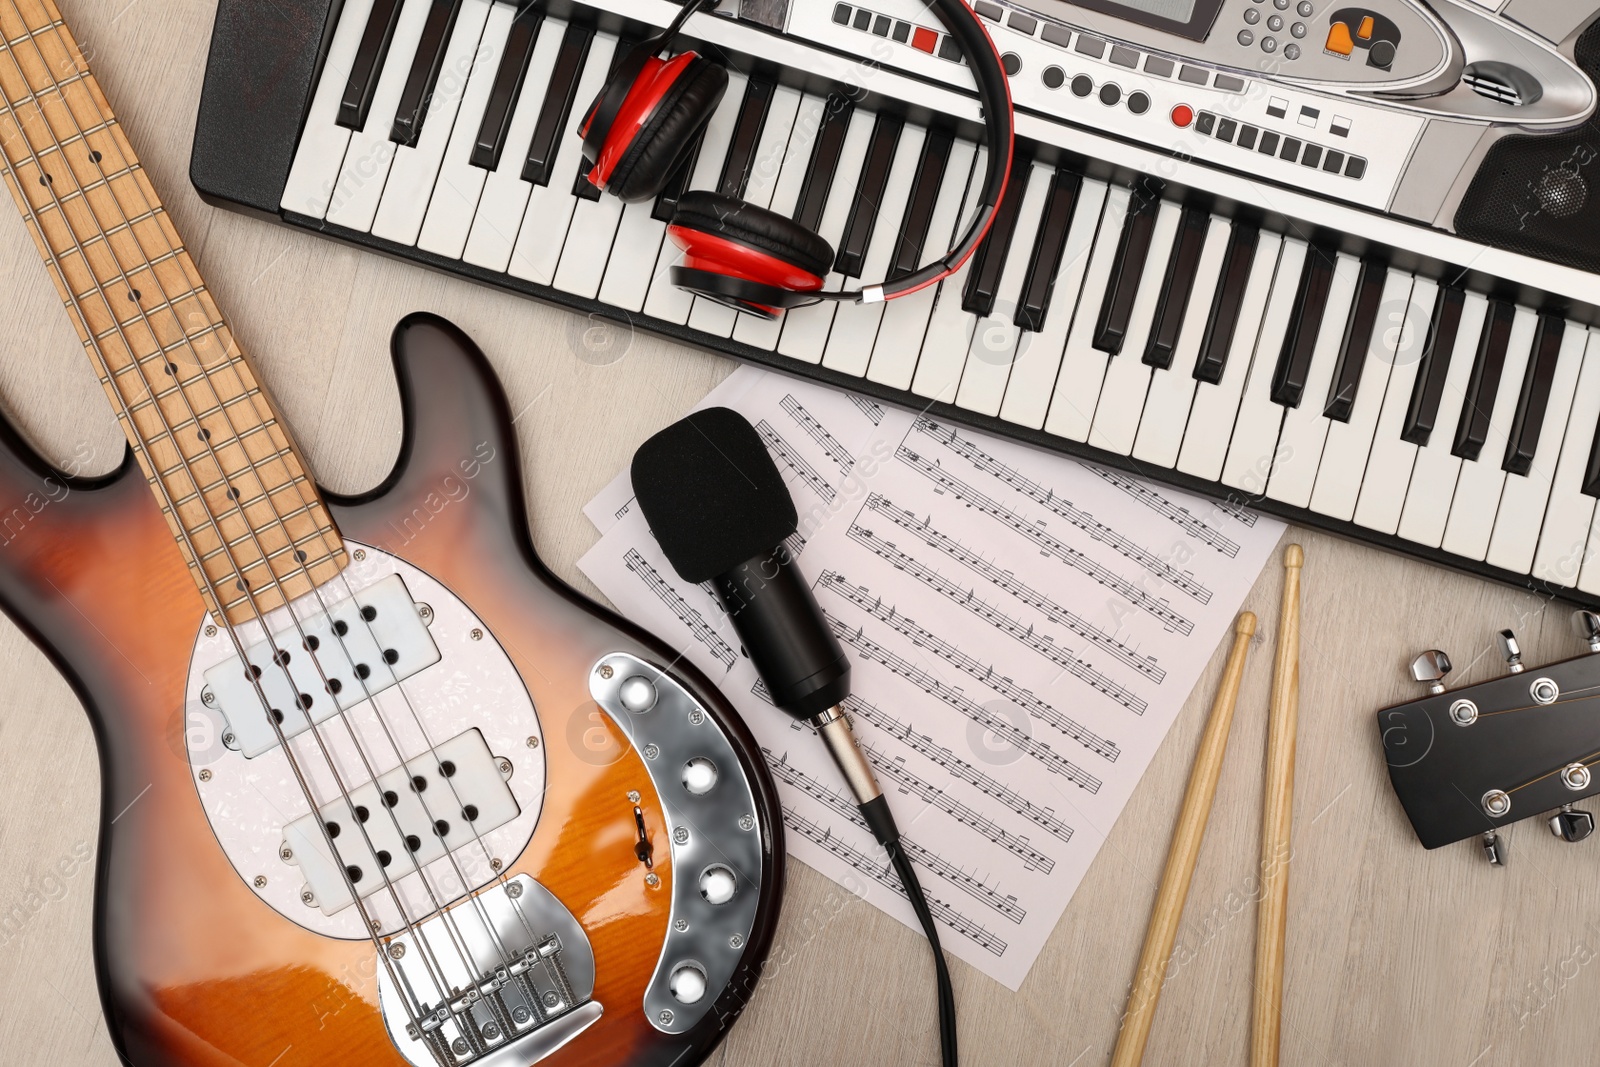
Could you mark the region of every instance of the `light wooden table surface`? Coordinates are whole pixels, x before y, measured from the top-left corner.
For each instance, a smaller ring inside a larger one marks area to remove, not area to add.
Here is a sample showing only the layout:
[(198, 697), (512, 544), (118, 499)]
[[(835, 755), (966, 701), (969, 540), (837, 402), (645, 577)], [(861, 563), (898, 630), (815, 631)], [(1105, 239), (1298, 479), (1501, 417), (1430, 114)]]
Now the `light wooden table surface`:
[[(1285, 1065), (1448, 1067), (1594, 1063), (1600, 1046), (1600, 891), (1592, 882), (1597, 844), (1564, 846), (1535, 821), (1510, 830), (1511, 867), (1491, 870), (1469, 844), (1426, 854), (1415, 841), (1387, 785), (1372, 712), (1417, 691), (1402, 672), (1414, 651), (1442, 646), (1459, 664), (1453, 682), (1481, 680), (1499, 671), (1492, 633), (1513, 625), (1532, 664), (1577, 653), (1563, 606), (1314, 533), (1293, 531), (1306, 550), (1301, 707), (1283, 1043)], [(202, 205), (187, 181), (189, 149), (213, 12), (212, 0), (59, 0), (176, 222), (326, 486), (349, 492), (377, 483), (394, 460), (400, 425), (387, 348), (391, 326), (408, 311), (427, 308), (454, 319), (484, 347), (510, 394), (525, 466), (534, 544), (561, 577), (592, 593), (574, 563), (597, 536), (579, 511), (649, 433), (675, 419), (733, 367), (730, 363), (642, 335), (610, 366), (584, 359), (579, 317)], [(9, 621), (0, 627), (0, 919), (20, 908), (26, 920), (0, 934), (0, 1064), (105, 1067), (117, 1063), (102, 1020), (89, 949), (93, 876), (49, 877), (58, 858), (96, 847), (99, 788), (95, 743), (75, 697), (43, 657)], [(1221, 648), (1018, 994), (954, 962), (965, 1063), (1089, 1065), (1108, 1061), (1173, 821), (1224, 652)], [(802, 865), (792, 864), (770, 977), (711, 1062), (729, 1064), (936, 1064), (931, 976), (921, 939)], [(1266, 711), (1281, 567), (1273, 563), (1246, 602), (1263, 619), (1179, 941), (1181, 963), (1165, 989), (1146, 1060), (1152, 1066), (1245, 1064)], [(0, 207), (0, 404), (49, 457), (88, 455), (87, 474), (112, 469), (123, 447), (107, 406), (15, 212)]]

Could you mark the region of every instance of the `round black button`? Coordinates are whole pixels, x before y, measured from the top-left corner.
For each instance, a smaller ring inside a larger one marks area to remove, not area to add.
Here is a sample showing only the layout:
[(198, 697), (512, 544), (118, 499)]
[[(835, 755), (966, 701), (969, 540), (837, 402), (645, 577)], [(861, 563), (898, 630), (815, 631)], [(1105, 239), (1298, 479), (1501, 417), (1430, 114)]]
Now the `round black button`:
[(1113, 106), (1119, 103), (1122, 97), (1122, 91), (1119, 86), (1113, 83), (1107, 83), (1100, 88), (1099, 97), (1102, 103), (1108, 106)]
[(1048, 66), (1042, 74), (1042, 81), (1047, 88), (1054, 89), (1060, 88), (1065, 80), (1064, 70), (1057, 66)]
[(1007, 52), (1002, 55), (1001, 60), (1003, 68), (1008, 76), (1014, 76), (1020, 71), (1022, 64), (1021, 58), (1015, 53), (1011, 52)]
[(1129, 95), (1127, 105), (1130, 111), (1137, 115), (1143, 115), (1148, 111), (1151, 105), (1150, 97), (1144, 91), (1135, 91)]
[(1074, 95), (1081, 98), (1089, 96), (1094, 91), (1094, 81), (1087, 75), (1081, 74), (1074, 77), (1071, 83), (1071, 90)]

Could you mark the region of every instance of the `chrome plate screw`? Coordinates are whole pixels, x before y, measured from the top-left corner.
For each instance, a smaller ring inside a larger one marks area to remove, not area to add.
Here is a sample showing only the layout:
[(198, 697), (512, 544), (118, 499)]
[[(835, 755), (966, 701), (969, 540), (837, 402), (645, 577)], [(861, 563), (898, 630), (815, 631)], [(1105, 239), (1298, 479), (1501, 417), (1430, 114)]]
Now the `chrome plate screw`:
[(537, 736), (529, 736), (526, 741), (526, 746), (530, 749), (537, 749), (539, 746), (539, 740)]
[(690, 723), (694, 725), (700, 725), (704, 720), (704, 713), (698, 709), (690, 710), (688, 717)]
[(517, 1005), (512, 1012), (513, 1021), (519, 1025), (526, 1024), (531, 1018), (531, 1011), (526, 1005)]
[(554, 990), (544, 992), (542, 998), (542, 1002), (546, 1008), (554, 1008), (560, 1006), (560, 997)]
[(293, 860), (293, 853), (291, 848), (286, 844), (280, 846), (279, 853), (280, 859), (287, 862)]
[(658, 1013), (658, 1018), (662, 1025), (671, 1025), (674, 1018), (674, 1014), (672, 1010), (668, 1009), (663, 1009)]
[(301, 893), (300, 898), (305, 906), (315, 906), (316, 901), (313, 893), (308, 889), (304, 889)]
[(254, 886), (259, 889), (264, 888), (267, 884), (267, 878), (263, 875), (257, 875), (253, 881)]
[(674, 929), (680, 932), (687, 931), (689, 924), (687, 920), (681, 918), (674, 921)]
[(660, 884), (660, 878), (656, 873), (650, 872), (645, 877), (645, 881), (648, 886), (652, 888), (657, 888)]
[(747, 814), (739, 818), (738, 825), (741, 830), (748, 831), (752, 830), (756, 824), (753, 816)]
[(650, 743), (645, 746), (643, 752), (644, 756), (648, 759), (654, 760), (659, 756), (660, 752), (659, 747), (654, 743)]
[(1473, 701), (1465, 699), (1459, 699), (1450, 706), (1449, 713), (1453, 722), (1460, 726), (1470, 726), (1478, 719), (1479, 710)]
[(634, 804), (638, 804), (641, 799), (641, 794), (635, 790), (630, 790), (626, 795), (628, 802)]
[(357, 548), (354, 552), (353, 556), (356, 561), (364, 561), (366, 558), (365, 550)]
[(212, 779), (212, 772), (208, 769), (201, 769), (198, 775), (200, 781), (207, 782)]
[(523, 888), (520, 882), (512, 882), (507, 885), (506, 890), (507, 896), (514, 899), (522, 896)]
[(729, 939), (729, 943), (730, 947), (737, 950), (743, 947), (744, 943), (744, 939), (742, 935), (735, 933)]
[(391, 958), (397, 960), (401, 959), (405, 955), (406, 947), (404, 943), (398, 942), (394, 942), (389, 946), (388, 951)]
[(1498, 789), (1494, 789), (1485, 793), (1480, 801), (1486, 813), (1493, 817), (1501, 817), (1509, 813), (1511, 806), (1511, 799), (1507, 793)]
[(615, 672), (612, 666), (608, 664), (602, 664), (597, 671), (602, 679), (608, 679), (612, 678)]
[(1561, 772), (1561, 777), (1564, 785), (1569, 789), (1575, 791), (1581, 791), (1589, 786), (1591, 779), (1591, 773), (1589, 767), (1582, 763), (1575, 762), (1567, 765)]
[(470, 632), (470, 638), (474, 641), (481, 641), (484, 635), (482, 630), (478, 628), (473, 628)]
[(674, 842), (680, 845), (686, 844), (689, 839), (689, 830), (683, 826), (674, 828), (673, 837)]
[(1530, 695), (1535, 702), (1541, 705), (1548, 705), (1559, 699), (1560, 691), (1558, 684), (1552, 679), (1545, 677), (1541, 677), (1534, 680), (1530, 685)]

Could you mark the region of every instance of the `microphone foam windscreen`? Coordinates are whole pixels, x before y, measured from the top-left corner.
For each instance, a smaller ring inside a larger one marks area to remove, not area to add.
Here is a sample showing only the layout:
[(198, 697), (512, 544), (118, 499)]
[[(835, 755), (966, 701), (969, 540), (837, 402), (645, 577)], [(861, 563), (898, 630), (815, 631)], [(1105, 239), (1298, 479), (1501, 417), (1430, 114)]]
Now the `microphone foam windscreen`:
[(636, 452), (631, 469), (632, 485), (642, 513), (670, 563), (683, 580), (700, 584), (747, 561), (774, 548), (797, 529), (797, 512), (790, 493), (756, 429), (741, 415), (725, 407), (699, 410), (653, 436)]

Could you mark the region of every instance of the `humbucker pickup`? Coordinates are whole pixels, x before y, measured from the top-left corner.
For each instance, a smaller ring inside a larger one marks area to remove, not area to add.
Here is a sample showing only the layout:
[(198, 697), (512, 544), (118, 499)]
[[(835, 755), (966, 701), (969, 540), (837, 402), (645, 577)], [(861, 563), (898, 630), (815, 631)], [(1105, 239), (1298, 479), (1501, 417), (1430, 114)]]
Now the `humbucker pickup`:
[(317, 907), (330, 916), (353, 904), (350, 886), (363, 898), (516, 818), (521, 810), (503, 777), (510, 769), (492, 754), (478, 729), (468, 730), (438, 745), (333, 802), (285, 826), (284, 842), (303, 875)]
[(234, 657), (203, 672), (208, 690), (229, 724), (226, 744), (251, 759), (278, 746), (280, 730), (284, 741), (342, 711), (357, 705), (439, 661), (441, 657), (418, 607), (399, 575), (391, 575), (332, 607), (247, 648), (245, 668)]

